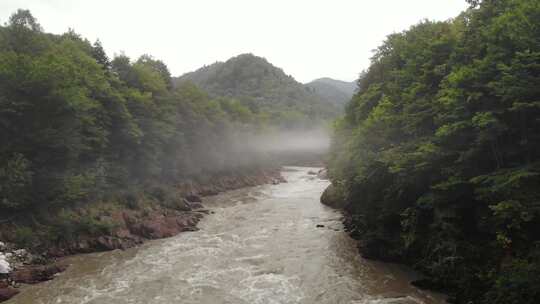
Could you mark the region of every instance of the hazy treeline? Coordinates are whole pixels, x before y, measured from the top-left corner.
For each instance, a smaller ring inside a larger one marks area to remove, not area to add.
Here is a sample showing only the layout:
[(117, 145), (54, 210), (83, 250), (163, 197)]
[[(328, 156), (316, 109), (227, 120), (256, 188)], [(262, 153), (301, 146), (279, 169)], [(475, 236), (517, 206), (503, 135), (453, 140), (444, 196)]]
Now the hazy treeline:
[(366, 256), (407, 262), (428, 275), (428, 280), (418, 283), (449, 292), (454, 303), (538, 303), (540, 296), (540, 122), (540, 2), (536, 0), (470, 1), (471, 8), (449, 22), (424, 21), (404, 32), (390, 35), (376, 51), (370, 67), (359, 79), (359, 91), (347, 106), (345, 117), (337, 122), (330, 160), (331, 180), (347, 199), (354, 236), (360, 239), (361, 250)]
[(188, 179), (197, 179), (265, 165), (264, 151), (246, 141), (260, 134), (267, 134), (280, 129), (280, 125), (260, 118), (267, 115), (260, 110), (256, 113), (236, 100), (210, 97), (192, 84), (186, 82), (174, 88), (170, 73), (164, 63), (146, 54), (135, 61), (121, 54), (110, 60), (99, 42), (92, 44), (72, 31), (59, 36), (45, 33), (29, 11), (19, 10), (0, 31), (0, 211), (5, 215), (11, 212), (53, 210), (100, 199), (125, 189), (137, 189), (148, 183), (164, 183), (171, 184)]
[(307, 90), (317, 94), (321, 96), (325, 100), (329, 103), (335, 104), (339, 109), (342, 109), (346, 103), (350, 100), (355, 92), (357, 87), (356, 82), (347, 82), (333, 79), (329, 78), (319, 78), (303, 85)]
[(342, 113), (342, 108), (321, 95), (328, 91), (314, 92), (295, 80), (292, 76), (288, 75), (281, 69), (274, 66), (265, 59), (251, 54), (243, 54), (222, 62), (218, 62), (174, 79), (175, 83), (180, 84), (186, 81), (192, 82), (209, 93), (211, 96), (233, 98), (252, 112), (256, 114), (256, 119), (261, 122), (265, 122), (287, 128), (307, 128), (320, 127), (321, 123), (333, 121), (337, 115)]

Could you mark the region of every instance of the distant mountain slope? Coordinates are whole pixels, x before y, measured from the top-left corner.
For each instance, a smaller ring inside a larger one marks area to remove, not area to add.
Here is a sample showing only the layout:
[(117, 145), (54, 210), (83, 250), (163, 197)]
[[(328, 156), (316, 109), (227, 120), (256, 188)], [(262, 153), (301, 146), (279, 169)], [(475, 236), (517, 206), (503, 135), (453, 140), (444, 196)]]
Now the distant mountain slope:
[(329, 78), (320, 78), (306, 84), (305, 85), (310, 91), (315, 93), (321, 96), (325, 100), (329, 102), (337, 105), (341, 107), (347, 102), (351, 99), (356, 89), (356, 82), (347, 82), (333, 79)]
[(281, 69), (274, 66), (265, 59), (251, 54), (243, 54), (222, 62), (218, 62), (186, 74), (173, 80), (176, 85), (186, 81), (191, 81), (214, 97), (224, 97), (236, 99), (248, 106), (254, 111), (266, 111), (275, 115), (281, 115), (291, 117), (296, 117), (300, 116), (307, 120), (313, 119), (320, 120), (332, 119), (340, 113), (340, 109), (335, 104), (329, 103), (323, 98), (297, 81)]

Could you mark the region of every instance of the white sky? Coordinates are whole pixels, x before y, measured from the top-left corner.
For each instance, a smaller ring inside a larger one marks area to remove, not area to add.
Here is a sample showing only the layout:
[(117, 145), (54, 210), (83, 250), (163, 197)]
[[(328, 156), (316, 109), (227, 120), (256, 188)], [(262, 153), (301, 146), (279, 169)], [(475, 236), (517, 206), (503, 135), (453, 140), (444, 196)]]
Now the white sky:
[(65, 0), (0, 0), (0, 23), (4, 23), (17, 8), (30, 9), (47, 32), (62, 33), (71, 28), (92, 42), (97, 38), (101, 40), (110, 57), (123, 51), (133, 59), (146, 53), (165, 61), (174, 76), (194, 70), (206, 64), (225, 60), (236, 55), (249, 52), (267, 59), (301, 82), (307, 82), (319, 77), (329, 77), (350, 81), (355, 80), (360, 72), (368, 66), (372, 52), (388, 34), (401, 31), (423, 19), (444, 20), (454, 17), (467, 7), (465, 0), (255, 0)]

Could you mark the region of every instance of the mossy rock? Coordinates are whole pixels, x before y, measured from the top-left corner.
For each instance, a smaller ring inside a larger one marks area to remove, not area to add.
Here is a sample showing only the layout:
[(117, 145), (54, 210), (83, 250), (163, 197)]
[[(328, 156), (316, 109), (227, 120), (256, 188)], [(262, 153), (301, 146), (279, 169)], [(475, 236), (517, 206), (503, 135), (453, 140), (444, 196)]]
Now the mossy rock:
[(337, 209), (342, 209), (345, 207), (346, 203), (344, 198), (341, 192), (338, 188), (331, 184), (325, 190), (322, 195), (320, 200), (322, 204)]

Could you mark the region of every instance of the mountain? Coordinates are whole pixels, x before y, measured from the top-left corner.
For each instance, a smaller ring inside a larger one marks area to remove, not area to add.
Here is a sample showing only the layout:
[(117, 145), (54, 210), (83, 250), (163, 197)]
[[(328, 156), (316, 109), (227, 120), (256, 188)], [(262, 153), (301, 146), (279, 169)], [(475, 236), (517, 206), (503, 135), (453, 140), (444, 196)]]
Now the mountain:
[(325, 98), (317, 94), (311, 89), (296, 81), (292, 76), (288, 75), (281, 69), (271, 64), (264, 58), (249, 54), (243, 54), (222, 62), (217, 62), (176, 78), (172, 80), (177, 86), (184, 82), (189, 81), (208, 92), (211, 97), (220, 97), (236, 99), (255, 112), (268, 112), (270, 116), (286, 120), (294, 119), (306, 121), (323, 121), (333, 119), (340, 113), (340, 109), (335, 104), (327, 102)]
[(351, 99), (356, 90), (357, 86), (355, 82), (347, 82), (339, 80), (328, 78), (320, 78), (306, 84), (305, 85), (306, 88), (322, 97), (325, 100), (333, 104), (335, 104), (341, 107)]

